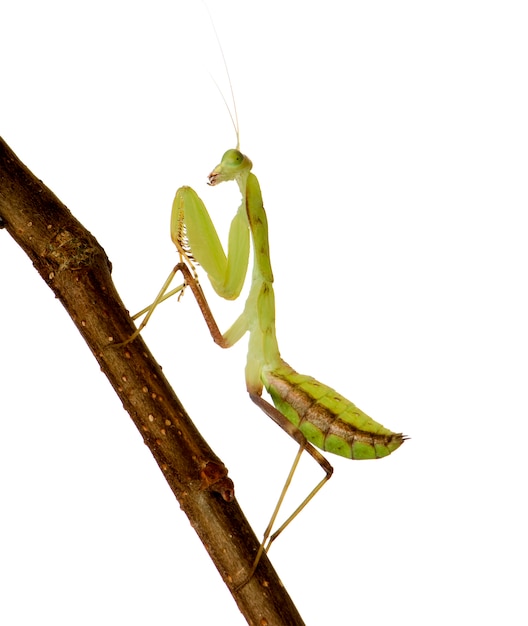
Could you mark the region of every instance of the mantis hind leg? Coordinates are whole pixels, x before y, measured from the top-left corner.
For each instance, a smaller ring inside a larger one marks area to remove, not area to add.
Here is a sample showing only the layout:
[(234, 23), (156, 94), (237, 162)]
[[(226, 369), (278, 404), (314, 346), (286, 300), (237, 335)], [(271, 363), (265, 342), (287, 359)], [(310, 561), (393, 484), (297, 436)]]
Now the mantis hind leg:
[[(268, 551), (272, 543), (307, 505), (331, 477), (333, 472), (333, 468), (324, 456), (309, 442), (301, 431), (293, 424), (276, 408), (258, 394), (250, 393), (251, 400), (299, 444), (299, 448), (268, 525), (264, 533), (263, 539), (250, 572), (245, 582), (253, 576), (263, 553)], [(323, 478), (279, 528), (271, 535), (272, 529), (303, 452), (307, 451), (321, 467), (326, 474)]]

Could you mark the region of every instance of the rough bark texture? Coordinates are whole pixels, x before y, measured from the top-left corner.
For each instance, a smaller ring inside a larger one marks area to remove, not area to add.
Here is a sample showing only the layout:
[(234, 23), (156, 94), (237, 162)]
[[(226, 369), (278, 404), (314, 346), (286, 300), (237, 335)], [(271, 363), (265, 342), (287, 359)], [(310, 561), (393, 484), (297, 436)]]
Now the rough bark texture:
[(302, 620), (267, 558), (263, 557), (254, 577), (241, 589), (237, 588), (249, 571), (258, 546), (258, 541), (234, 498), (233, 487), (224, 465), (205, 442), (184, 410), (141, 337), (123, 347), (111, 347), (112, 343), (122, 342), (134, 332), (134, 326), (111, 280), (111, 268), (107, 256), (97, 241), (72, 215), (53, 193), (24, 166), (0, 138), (0, 228), (5, 228), (29, 256), (38, 272), (64, 306), (150, 449), (163, 474), (249, 624), (257, 626), (303, 624)]

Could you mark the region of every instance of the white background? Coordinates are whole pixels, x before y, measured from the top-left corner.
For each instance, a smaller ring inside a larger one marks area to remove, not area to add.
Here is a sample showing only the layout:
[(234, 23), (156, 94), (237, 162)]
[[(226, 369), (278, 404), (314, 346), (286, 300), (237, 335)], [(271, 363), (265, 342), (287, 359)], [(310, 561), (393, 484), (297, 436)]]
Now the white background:
[[(308, 624), (518, 624), (526, 622), (527, 329), (526, 172), (528, 158), (527, 25), (524, 2), (337, 2), (210, 1), (210, 6), (230, 69), (240, 117), (242, 149), (252, 158), (267, 208), (276, 288), (278, 337), (283, 356), (297, 369), (330, 384), (386, 426), (412, 438), (390, 458), (363, 464), (332, 457), (335, 476), (269, 554)], [(0, 232), (1, 355), (0, 372), (0, 623), (12, 626), (51, 623), (58, 625), (245, 624), (139, 435), (66, 314), (7, 233)], [(201, 2), (38, 2), (6, 0), (0, 8), (0, 132), (19, 156), (99, 239), (113, 263), (115, 282), (131, 313), (145, 306), (156, 293), (176, 260), (168, 229), (172, 197), (179, 184), (197, 188), (223, 234), (239, 202), (235, 184), (209, 190), (205, 178), (236, 138), (211, 74), (228, 96), (220, 54)], [(193, 418), (231, 472), (238, 499), (258, 534), (264, 529), (296, 448), (246, 397), (243, 373), (246, 341), (226, 353), (213, 344), (189, 294), (160, 308), (143, 335)], [(290, 507), (313, 486), (321, 472), (308, 458), (299, 473)], [(226, 306), (210, 297), (224, 329), (237, 316), (243, 300)]]

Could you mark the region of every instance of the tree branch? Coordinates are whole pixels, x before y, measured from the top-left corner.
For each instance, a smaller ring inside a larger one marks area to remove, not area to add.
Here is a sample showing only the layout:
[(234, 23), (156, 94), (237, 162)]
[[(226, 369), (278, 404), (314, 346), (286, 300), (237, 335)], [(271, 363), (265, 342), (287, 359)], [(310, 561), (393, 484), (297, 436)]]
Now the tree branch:
[(240, 589), (236, 588), (249, 573), (259, 543), (234, 498), (233, 486), (225, 467), (203, 439), (186, 413), (141, 337), (123, 347), (111, 346), (130, 337), (135, 328), (112, 282), (110, 262), (99, 243), (71, 214), (49, 189), (30, 172), (0, 137), (0, 228), (5, 228), (29, 256), (38, 272), (65, 307), (152, 453), (164, 476), (250, 625), (258, 626), (286, 624), (296, 626), (304, 623), (268, 560), (264, 555), (253, 578)]

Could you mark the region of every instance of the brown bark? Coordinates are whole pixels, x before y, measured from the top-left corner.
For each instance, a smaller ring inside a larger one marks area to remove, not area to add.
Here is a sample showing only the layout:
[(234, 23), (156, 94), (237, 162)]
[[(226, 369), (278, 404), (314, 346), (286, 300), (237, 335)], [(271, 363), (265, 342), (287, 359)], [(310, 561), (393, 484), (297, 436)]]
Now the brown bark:
[(163, 474), (249, 624), (259, 626), (304, 623), (267, 558), (263, 557), (253, 578), (240, 589), (236, 589), (250, 570), (259, 543), (234, 498), (233, 486), (225, 467), (203, 439), (186, 413), (141, 337), (123, 347), (111, 346), (127, 339), (134, 332), (134, 326), (112, 282), (109, 260), (98, 242), (72, 215), (47, 187), (32, 174), (0, 138), (0, 228), (5, 228), (29, 256), (38, 272), (65, 307), (152, 453)]

